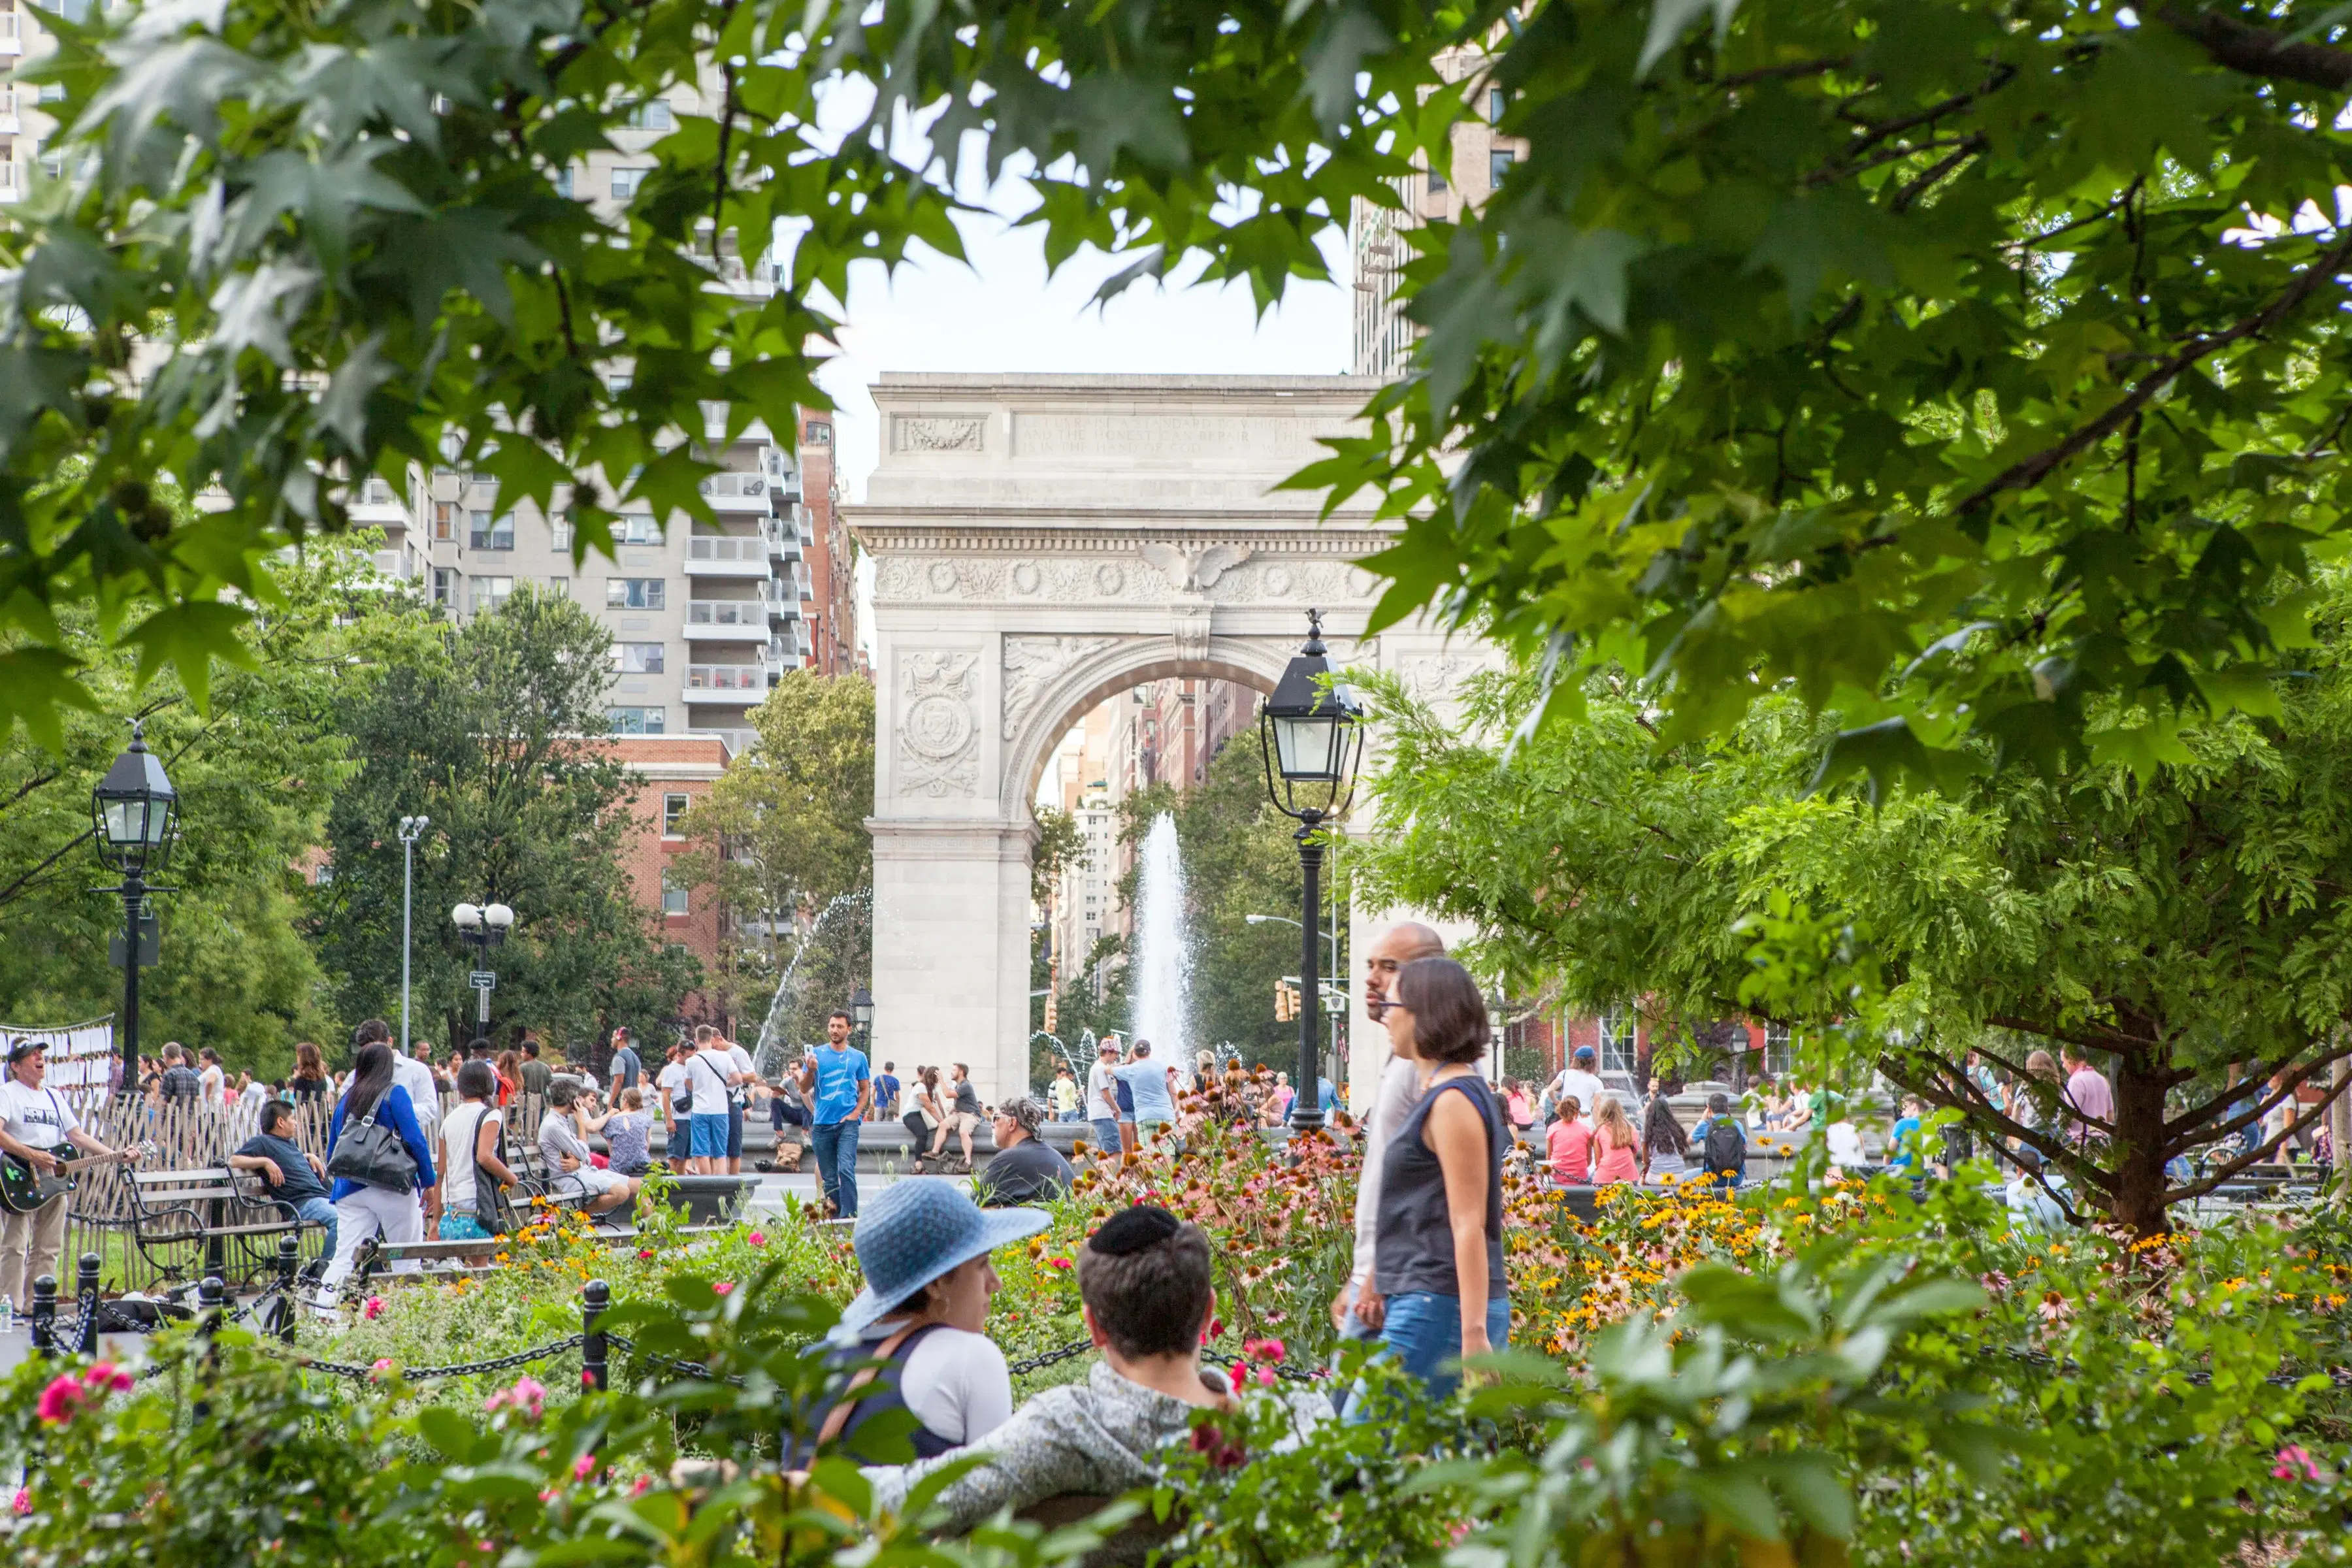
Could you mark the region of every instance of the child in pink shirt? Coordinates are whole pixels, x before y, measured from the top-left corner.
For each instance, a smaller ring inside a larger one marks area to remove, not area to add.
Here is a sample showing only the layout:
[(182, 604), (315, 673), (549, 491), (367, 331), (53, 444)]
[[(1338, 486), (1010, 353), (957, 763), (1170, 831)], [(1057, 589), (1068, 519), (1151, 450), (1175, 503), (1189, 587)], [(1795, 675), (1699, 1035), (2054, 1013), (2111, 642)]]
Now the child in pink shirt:
[(1558, 1102), (1557, 1116), (1547, 1135), (1549, 1161), (1556, 1184), (1582, 1185), (1588, 1183), (1591, 1131), (1581, 1120), (1581, 1108), (1575, 1097), (1567, 1095)]

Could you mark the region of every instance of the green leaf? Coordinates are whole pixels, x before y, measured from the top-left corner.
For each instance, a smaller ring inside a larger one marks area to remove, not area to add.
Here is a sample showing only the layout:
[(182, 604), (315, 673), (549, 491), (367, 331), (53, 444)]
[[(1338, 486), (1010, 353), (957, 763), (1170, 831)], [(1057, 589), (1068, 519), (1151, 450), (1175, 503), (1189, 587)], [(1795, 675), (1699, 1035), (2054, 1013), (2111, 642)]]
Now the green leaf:
[(1648, 29), (1633, 73), (1636, 78), (1646, 77), (1658, 59), (1675, 45), (1693, 20), (1712, 12), (1716, 44), (1719, 48), (1738, 7), (1739, 0), (1654, 0)]
[(124, 634), (122, 642), (138, 649), (137, 679), (143, 685), (166, 665), (172, 666), (193, 707), (201, 713), (209, 708), (211, 665), (216, 661), (248, 669), (257, 668), (257, 659), (238, 634), (252, 622), (251, 613), (240, 606), (216, 602), (188, 602), (163, 606)]

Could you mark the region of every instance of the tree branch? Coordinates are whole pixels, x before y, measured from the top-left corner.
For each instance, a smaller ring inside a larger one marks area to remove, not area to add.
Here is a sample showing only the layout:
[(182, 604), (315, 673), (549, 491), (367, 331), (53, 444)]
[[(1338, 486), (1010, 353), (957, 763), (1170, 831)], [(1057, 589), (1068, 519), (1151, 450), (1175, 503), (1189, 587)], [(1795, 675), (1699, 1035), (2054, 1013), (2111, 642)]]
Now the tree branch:
[(1997, 1131), (2034, 1148), (2046, 1163), (2054, 1160), (2082, 1182), (2085, 1187), (2113, 1198), (2118, 1183), (2115, 1174), (2094, 1163), (2067, 1143), (2019, 1122), (1995, 1108), (1961, 1068), (1939, 1058), (1923, 1054), (1919, 1057), (1940, 1075), (1948, 1074), (1958, 1087), (1958, 1095), (1933, 1079), (1923, 1080), (1906, 1070), (1908, 1064), (1901, 1058), (1887, 1053), (1879, 1058), (1880, 1070), (1898, 1084), (1939, 1107), (1954, 1109), (1990, 1125)]
[(2352, 258), (2352, 237), (2323, 252), (2269, 305), (2217, 333), (2200, 338), (2134, 384), (2126, 395), (2060, 442), (2016, 464), (1962, 500), (1954, 509), (1954, 516), (1966, 516), (1985, 507), (1997, 496), (2008, 490), (2030, 488), (2071, 458), (2122, 427), (2181, 374), (2228, 345), (2262, 333), (2301, 305)]
[[(2274, 1153), (2281, 1143), (2293, 1135), (2291, 1126), (2246, 1153), (2224, 1164), (2203, 1179), (2182, 1188), (2166, 1192), (2162, 1200), (2166, 1205), (2192, 1200), (2209, 1194), (2238, 1173)], [(2352, 1077), (2331, 1087), (2326, 1097), (2313, 1108), (2315, 1114), (2325, 1110), (2352, 1085)]]
[(2242, 74), (2300, 83), (2338, 94), (2352, 89), (2352, 52), (2329, 45), (2298, 41), (2218, 11), (2193, 10), (2183, 5), (2165, 5), (2155, 13), (2159, 21), (2201, 46), (2214, 63)]

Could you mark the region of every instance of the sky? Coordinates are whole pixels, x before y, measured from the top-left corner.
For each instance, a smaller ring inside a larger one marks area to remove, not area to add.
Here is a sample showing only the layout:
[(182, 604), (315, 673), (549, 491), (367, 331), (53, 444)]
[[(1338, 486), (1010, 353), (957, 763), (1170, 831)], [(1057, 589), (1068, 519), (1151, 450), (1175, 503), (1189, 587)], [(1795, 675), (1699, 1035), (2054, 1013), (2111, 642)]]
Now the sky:
[[(1164, 374), (1339, 374), (1348, 370), (1349, 312), (1344, 285), (1295, 283), (1286, 300), (1259, 321), (1246, 283), (1224, 287), (1137, 285), (1099, 310), (1089, 304), (1095, 289), (1117, 266), (1097, 251), (1081, 251), (1051, 280), (1045, 271), (1042, 232), (982, 216), (961, 223), (971, 267), (923, 249), (892, 278), (877, 263), (854, 270), (838, 356), (826, 365), (817, 379), (838, 404), (836, 457), (845, 498), (862, 500), (866, 479), (878, 460), (879, 425), (866, 390), (880, 372)], [(1338, 275), (1339, 241), (1333, 237), (1331, 257)]]

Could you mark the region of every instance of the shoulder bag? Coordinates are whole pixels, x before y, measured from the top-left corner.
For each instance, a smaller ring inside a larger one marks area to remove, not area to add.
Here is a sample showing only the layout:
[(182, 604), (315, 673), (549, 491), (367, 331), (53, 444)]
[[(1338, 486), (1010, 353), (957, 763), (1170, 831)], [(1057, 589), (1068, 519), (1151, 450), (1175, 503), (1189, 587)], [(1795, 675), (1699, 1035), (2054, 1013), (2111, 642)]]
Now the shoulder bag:
[(381, 1098), (355, 1125), (348, 1121), (327, 1162), (327, 1174), (332, 1178), (352, 1180), (368, 1186), (401, 1193), (415, 1191), (419, 1166), (396, 1129), (376, 1120), (383, 1104)]

